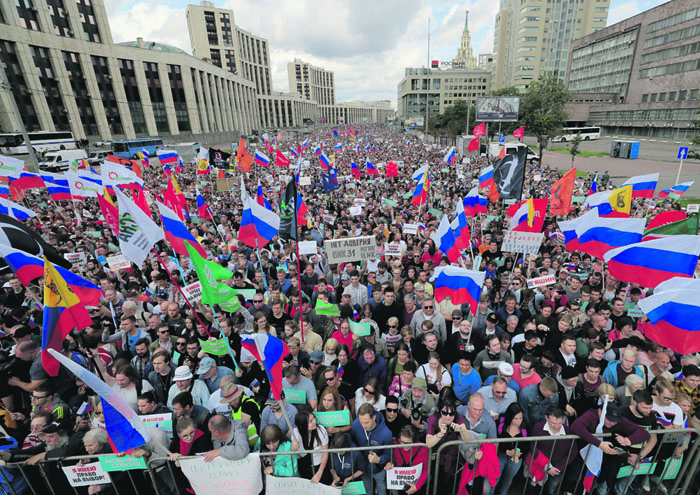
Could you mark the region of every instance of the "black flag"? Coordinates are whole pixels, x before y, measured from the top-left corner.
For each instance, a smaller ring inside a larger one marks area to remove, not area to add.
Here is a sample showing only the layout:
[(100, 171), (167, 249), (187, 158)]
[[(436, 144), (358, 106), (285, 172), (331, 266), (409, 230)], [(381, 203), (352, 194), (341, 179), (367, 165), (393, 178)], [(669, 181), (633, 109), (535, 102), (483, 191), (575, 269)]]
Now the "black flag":
[[(52, 263), (68, 269), (72, 268), (72, 264), (68, 261), (52, 247), (45, 242), (38, 234), (24, 224), (5, 214), (0, 214), (0, 243), (25, 252), (38, 257), (46, 256), (48, 260)], [(3, 260), (0, 266), (6, 266)]]
[(291, 239), (298, 240), (297, 225), (297, 201), (298, 195), (294, 176), (292, 176), (287, 184), (281, 197), (280, 212), (280, 225), (279, 234), (280, 238), (287, 240)]
[(209, 162), (211, 166), (221, 169), (227, 169), (231, 158), (231, 153), (225, 152), (219, 149), (213, 148), (209, 148)]
[(495, 161), (493, 167), (493, 179), (498, 190), (500, 199), (521, 199), (524, 180), (525, 176), (527, 148), (522, 146), (515, 154), (508, 155)]

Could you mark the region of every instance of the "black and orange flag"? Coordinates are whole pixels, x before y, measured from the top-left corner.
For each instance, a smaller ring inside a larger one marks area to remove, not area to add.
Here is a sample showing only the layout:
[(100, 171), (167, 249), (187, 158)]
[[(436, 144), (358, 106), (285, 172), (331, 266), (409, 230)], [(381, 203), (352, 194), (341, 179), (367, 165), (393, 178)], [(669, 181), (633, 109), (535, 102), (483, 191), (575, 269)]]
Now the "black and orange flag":
[(560, 179), (552, 185), (550, 201), (550, 213), (553, 215), (565, 215), (569, 213), (572, 201), (576, 175), (576, 168), (572, 168)]

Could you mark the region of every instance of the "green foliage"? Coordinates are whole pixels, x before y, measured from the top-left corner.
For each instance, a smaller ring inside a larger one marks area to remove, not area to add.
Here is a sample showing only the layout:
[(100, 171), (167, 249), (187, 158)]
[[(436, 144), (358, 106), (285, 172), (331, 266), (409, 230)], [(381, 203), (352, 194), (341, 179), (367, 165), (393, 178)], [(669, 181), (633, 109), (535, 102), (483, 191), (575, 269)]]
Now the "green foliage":
[(582, 141), (582, 137), (579, 131), (576, 135), (571, 142), (569, 146), (569, 152), (572, 158), (572, 163), (571, 168), (575, 167), (574, 166), (575, 157), (579, 154), (579, 146)]
[(446, 134), (452, 139), (459, 135), (466, 134), (467, 118), (468, 111), (470, 115), (469, 123), (471, 128), (475, 123), (476, 106), (472, 105), (470, 109), (465, 100), (458, 100), (452, 105), (446, 107), (443, 114), (430, 118), (429, 125), (429, 129), (433, 135)]
[[(545, 149), (548, 138), (555, 135), (563, 126), (568, 118), (564, 108), (571, 95), (568, 89), (556, 78), (550, 76), (541, 78), (531, 84), (525, 95), (521, 100), (519, 112), (521, 125), (525, 125), (527, 132), (536, 136), (541, 149)], [(540, 162), (542, 156), (540, 152)]]

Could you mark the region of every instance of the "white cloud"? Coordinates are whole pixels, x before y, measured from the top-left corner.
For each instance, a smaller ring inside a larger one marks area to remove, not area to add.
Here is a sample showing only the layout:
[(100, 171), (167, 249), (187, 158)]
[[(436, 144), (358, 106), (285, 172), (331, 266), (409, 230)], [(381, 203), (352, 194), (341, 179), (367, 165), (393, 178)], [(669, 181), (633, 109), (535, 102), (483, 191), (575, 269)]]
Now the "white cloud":
[(637, 1), (634, 0), (616, 5), (609, 9), (607, 24), (609, 26), (628, 18), (641, 12), (642, 8)]

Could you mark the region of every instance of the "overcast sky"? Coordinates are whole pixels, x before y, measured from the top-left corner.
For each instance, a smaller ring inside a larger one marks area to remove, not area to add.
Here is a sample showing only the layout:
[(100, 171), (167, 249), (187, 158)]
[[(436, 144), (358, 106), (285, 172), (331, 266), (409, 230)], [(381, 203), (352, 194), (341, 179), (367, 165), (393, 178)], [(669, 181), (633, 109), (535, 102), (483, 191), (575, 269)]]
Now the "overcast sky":
[[(403, 76), (405, 67), (424, 67), (428, 59), (428, 26), (430, 18), (430, 59), (451, 60), (456, 53), (464, 26), (465, 10), (469, 9), (469, 24), (474, 54), (492, 53), (494, 20), (500, 3), (495, 0), (476, 0), (457, 2), (449, 0), (360, 0), (339, 2), (334, 0), (217, 0), (215, 6), (233, 10), (236, 25), (269, 40), (273, 85), (273, 91), (288, 92), (287, 64), (295, 57), (335, 72), (337, 101), (390, 99), (395, 106), (397, 85)], [(196, 2), (184, 0), (105, 0), (113, 36), (115, 42), (134, 40), (138, 37), (173, 45), (191, 53), (185, 13), (186, 6)], [(607, 24), (612, 24), (660, 4), (663, 0), (612, 0)]]

